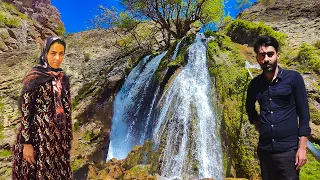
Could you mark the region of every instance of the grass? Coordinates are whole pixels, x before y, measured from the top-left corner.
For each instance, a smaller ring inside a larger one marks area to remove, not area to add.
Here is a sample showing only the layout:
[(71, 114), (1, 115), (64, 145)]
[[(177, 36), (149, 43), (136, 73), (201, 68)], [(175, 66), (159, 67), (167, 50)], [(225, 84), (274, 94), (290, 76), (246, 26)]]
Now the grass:
[[(308, 162), (301, 168), (300, 175), (300, 179), (305, 180), (319, 180), (320, 178), (320, 172), (319, 174), (320, 166), (320, 162), (317, 161), (308, 150), (307, 156), (308, 160)], [(320, 150), (319, 144), (315, 146)]]
[(0, 150), (0, 157), (7, 157), (11, 156), (12, 152), (9, 150), (3, 149), (5, 150), (1, 149), (3, 150)]
[(0, 12), (0, 22), (2, 22), (7, 26), (11, 28), (16, 27), (18, 27), (19, 26), (21, 22), (20, 18), (12, 16), (8, 13), (6, 13)]
[(72, 163), (72, 169), (73, 171), (77, 171), (79, 169), (85, 164), (85, 160), (80, 158), (79, 159), (75, 159)]

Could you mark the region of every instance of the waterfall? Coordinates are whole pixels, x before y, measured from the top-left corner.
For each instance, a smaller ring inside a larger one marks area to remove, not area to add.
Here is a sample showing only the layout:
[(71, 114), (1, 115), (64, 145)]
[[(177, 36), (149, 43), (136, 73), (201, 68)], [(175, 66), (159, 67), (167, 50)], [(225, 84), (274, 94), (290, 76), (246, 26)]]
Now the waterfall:
[(134, 146), (142, 144), (141, 137), (146, 138), (151, 138), (152, 134), (148, 127), (150, 124), (150, 120), (146, 119), (147, 115), (150, 113), (150, 105), (153, 106), (154, 102), (150, 101), (154, 98), (155, 89), (153, 81), (154, 75), (160, 63), (166, 52), (164, 52), (157, 56), (147, 63), (150, 57), (150, 56), (145, 57), (130, 73), (121, 89), (117, 95), (114, 104), (114, 112), (111, 129), (110, 141), (107, 159), (115, 158), (120, 159), (125, 158)]
[(176, 48), (175, 48), (173, 56), (170, 58), (170, 61), (173, 61), (175, 58), (176, 60), (176, 58), (178, 54), (180, 45), (183, 40), (183, 37), (178, 43), (176, 46)]
[(192, 44), (189, 48), (188, 57), (188, 63), (182, 71), (178, 75), (170, 87), (164, 94), (163, 103), (154, 132), (154, 139), (155, 143), (158, 148), (161, 142), (163, 148), (162, 153), (161, 175), (170, 179), (188, 179), (213, 178), (216, 180), (221, 180), (223, 171), (221, 143), (218, 135), (217, 124), (218, 119), (213, 107), (210, 94), (211, 90), (211, 83), (206, 62), (206, 48), (201, 40), (201, 35), (197, 34), (197, 43)]
[(252, 80), (253, 78), (253, 76), (250, 70), (248, 69), (252, 68), (261, 69), (259, 64), (253, 64), (253, 66), (250, 62), (246, 61), (245, 67), (248, 71), (248, 72)]

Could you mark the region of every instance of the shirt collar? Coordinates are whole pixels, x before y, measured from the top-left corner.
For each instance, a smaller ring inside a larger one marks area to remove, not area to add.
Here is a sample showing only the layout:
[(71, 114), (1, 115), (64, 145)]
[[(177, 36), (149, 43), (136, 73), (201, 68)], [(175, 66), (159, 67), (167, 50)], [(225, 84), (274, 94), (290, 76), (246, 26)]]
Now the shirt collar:
[[(279, 65), (278, 67), (278, 73), (276, 78), (274, 79), (277, 80), (277, 81), (282, 79), (283, 77), (284, 69), (282, 69)], [(263, 72), (262, 72), (260, 76), (260, 77), (266, 81), (267, 81), (265, 76)]]
[(284, 69), (282, 69), (279, 65), (278, 68), (278, 73), (276, 78), (280, 80), (284, 77), (283, 76)]

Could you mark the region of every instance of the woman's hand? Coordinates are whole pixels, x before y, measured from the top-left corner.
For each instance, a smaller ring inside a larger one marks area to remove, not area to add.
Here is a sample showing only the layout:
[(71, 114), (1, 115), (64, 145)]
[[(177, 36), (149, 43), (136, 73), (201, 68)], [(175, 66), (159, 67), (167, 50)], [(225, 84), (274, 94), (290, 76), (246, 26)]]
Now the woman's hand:
[(36, 163), (35, 161), (34, 154), (34, 149), (32, 145), (33, 144), (24, 144), (23, 153), (23, 158), (27, 161), (32, 165)]

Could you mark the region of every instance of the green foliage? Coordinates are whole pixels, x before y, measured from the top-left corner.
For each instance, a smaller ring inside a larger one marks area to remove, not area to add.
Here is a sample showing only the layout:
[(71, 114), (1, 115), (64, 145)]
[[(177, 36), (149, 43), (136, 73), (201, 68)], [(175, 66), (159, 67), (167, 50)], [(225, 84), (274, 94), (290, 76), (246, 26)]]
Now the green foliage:
[(212, 30), (208, 30), (204, 32), (204, 35), (207, 36), (205, 37), (216, 36), (216, 32)]
[(320, 72), (320, 52), (319, 48), (318, 50), (313, 46), (309, 45), (303, 42), (299, 48), (299, 53), (297, 59), (296, 57), (296, 61), (300, 63), (301, 66), (307, 70), (312, 70), (317, 73), (319, 74)]
[(129, 14), (123, 12), (122, 11), (119, 15), (118, 19), (114, 22), (113, 21), (113, 26), (114, 26), (121, 29), (130, 30), (135, 29), (133, 28), (137, 27), (138, 23), (139, 23), (136, 19), (132, 18)]
[(71, 167), (72, 165), (72, 170), (75, 171), (79, 170), (85, 163), (84, 159), (80, 158), (78, 158), (73, 161)]
[(0, 1), (0, 10), (1, 8), (0, 15), (0, 22), (3, 22), (6, 26), (11, 27), (18, 27), (21, 23), (21, 19), (28, 20), (29, 20), (27, 15), (22, 13), (18, 11), (16, 7), (12, 4), (7, 3), (3, 2)]
[(215, 33), (210, 31), (205, 34), (215, 35), (216, 39), (209, 42), (207, 50), (208, 57), (209, 71), (211, 76), (215, 77), (216, 87), (219, 99), (219, 103), (218, 107), (221, 107), (224, 124), (222, 127), (226, 135), (224, 142), (227, 150), (231, 152), (224, 155), (230, 158), (236, 170), (236, 176), (241, 177), (252, 178), (256, 177), (259, 171), (259, 166), (257, 160), (255, 157), (255, 149), (257, 140), (255, 131), (252, 127), (247, 129), (244, 135), (243, 125), (248, 121), (244, 111), (244, 104), (246, 91), (249, 80), (248, 72), (244, 67), (246, 59), (245, 55), (241, 55), (239, 45), (233, 43), (229, 37), (220, 32)]
[(13, 27), (17, 27), (19, 26), (21, 22), (20, 18), (12, 16), (9, 14), (0, 12), (0, 22), (2, 22), (7, 26), (13, 28)]
[(7, 157), (11, 156), (12, 152), (10, 150), (2, 149), (0, 151), (0, 157)]
[(78, 105), (79, 101), (80, 101), (86, 97), (87, 97), (92, 94), (93, 90), (94, 92), (94, 88), (92, 88), (92, 87), (94, 83), (95, 82), (91, 82), (89, 83), (84, 85), (78, 92), (78, 93), (72, 101), (72, 108), (74, 108)]
[(57, 35), (63, 37), (65, 35), (66, 31), (65, 27), (63, 23), (59, 23), (57, 28), (56, 31)]
[(169, 67), (174, 66), (184, 66), (185, 64), (185, 59), (184, 59), (186, 54), (188, 53), (188, 47), (190, 46), (186, 46), (182, 48), (176, 58), (177, 59), (175, 59), (170, 62), (169, 62), (167, 66)]
[(320, 162), (317, 161), (308, 150), (307, 157), (308, 161), (307, 162), (301, 169), (300, 174), (300, 179), (305, 180), (318, 180), (320, 179), (320, 175), (319, 171), (320, 167)]
[(100, 6), (102, 13), (96, 17), (92, 22), (101, 26), (103, 23), (123, 29), (124, 28), (132, 30), (138, 23), (143, 22), (147, 19), (150, 19), (157, 28), (153, 30), (163, 33), (169, 36), (164, 36), (166, 44), (166, 46), (169, 46), (171, 38), (180, 39), (186, 35), (192, 26), (200, 27), (200, 23), (203, 25), (219, 21), (223, 15), (224, 1), (222, 0), (206, 0), (202, 1), (196, 0), (184, 1), (186, 0), (156, 1), (150, 2), (146, 0), (121, 0), (121, 3), (124, 5), (124, 9), (122, 13), (116, 13), (120, 12), (114, 8), (111, 9)]
[(191, 27), (198, 29), (202, 28), (201, 27), (201, 22), (199, 21), (195, 21), (195, 22), (191, 24)]
[(278, 41), (280, 45), (285, 45), (286, 36), (284, 33), (275, 31), (271, 27), (266, 25), (262, 22), (257, 23), (244, 20), (235, 20), (231, 22), (231, 23), (227, 25), (225, 30), (227, 34), (228, 35), (232, 37), (233, 36), (237, 36), (241, 35), (241, 38), (247, 39), (251, 40), (247, 42), (250, 42), (252, 44), (258, 36), (264, 35), (268, 35), (274, 37)]
[(80, 123), (78, 121), (74, 123), (74, 128), (73, 129), (74, 131), (78, 131), (79, 129)]
[(204, 1), (204, 5), (202, 9), (201, 10), (200, 14), (201, 16), (199, 20), (201, 21), (201, 23), (205, 25), (205, 24), (217, 22), (223, 17), (223, 15), (224, 1), (218, 0), (206, 0), (208, 1)]
[(320, 125), (320, 111), (311, 103), (309, 103), (310, 113), (310, 119), (314, 124), (319, 125)]

